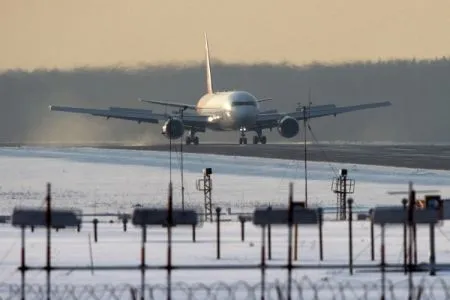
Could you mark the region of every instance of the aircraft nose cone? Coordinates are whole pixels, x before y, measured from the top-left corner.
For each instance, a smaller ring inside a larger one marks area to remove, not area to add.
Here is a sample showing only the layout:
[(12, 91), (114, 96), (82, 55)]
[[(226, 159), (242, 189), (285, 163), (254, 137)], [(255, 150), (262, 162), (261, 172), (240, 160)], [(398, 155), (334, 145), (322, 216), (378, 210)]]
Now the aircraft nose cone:
[(240, 107), (242, 108), (233, 111), (233, 115), (234, 121), (237, 126), (244, 126), (253, 124), (255, 121), (255, 113), (253, 109), (252, 108), (248, 108)]

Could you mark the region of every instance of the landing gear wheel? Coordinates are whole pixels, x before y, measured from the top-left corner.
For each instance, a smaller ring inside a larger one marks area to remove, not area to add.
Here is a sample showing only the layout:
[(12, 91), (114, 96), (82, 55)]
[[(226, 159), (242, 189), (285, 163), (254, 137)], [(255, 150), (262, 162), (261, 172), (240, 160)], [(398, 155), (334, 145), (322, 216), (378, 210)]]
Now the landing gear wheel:
[(193, 139), (193, 143), (196, 145), (200, 144), (199, 143), (199, 139), (196, 135)]
[(267, 141), (266, 136), (262, 136), (258, 139), (260, 139), (261, 144), (266, 144)]
[(187, 136), (185, 140), (186, 141), (186, 145), (190, 145), (192, 141), (191, 137), (189, 136)]
[(245, 137), (241, 137), (239, 140), (239, 144), (247, 144), (247, 138)]
[(259, 142), (260, 138), (257, 136), (253, 136), (253, 144), (257, 144)]

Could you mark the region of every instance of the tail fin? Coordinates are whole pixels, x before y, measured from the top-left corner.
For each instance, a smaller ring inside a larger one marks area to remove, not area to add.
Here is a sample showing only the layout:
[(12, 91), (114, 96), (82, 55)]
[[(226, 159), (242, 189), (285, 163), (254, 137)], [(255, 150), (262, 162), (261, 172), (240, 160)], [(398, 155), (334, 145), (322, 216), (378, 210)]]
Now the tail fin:
[(211, 75), (210, 60), (209, 49), (208, 45), (208, 41), (206, 31), (204, 34), (205, 39), (205, 43), (206, 61), (206, 81), (207, 93), (209, 94), (213, 93), (212, 79)]

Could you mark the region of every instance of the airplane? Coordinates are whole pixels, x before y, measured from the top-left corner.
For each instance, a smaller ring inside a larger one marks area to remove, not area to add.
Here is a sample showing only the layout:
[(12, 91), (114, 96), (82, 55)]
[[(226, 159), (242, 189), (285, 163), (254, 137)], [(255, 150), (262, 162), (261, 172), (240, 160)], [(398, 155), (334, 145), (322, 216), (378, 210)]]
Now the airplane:
[(339, 107), (333, 104), (299, 107), (293, 112), (284, 113), (273, 110), (261, 111), (260, 103), (272, 100), (272, 98), (265, 98), (259, 99), (247, 91), (237, 90), (218, 92), (214, 91), (211, 73), (210, 54), (207, 34), (204, 33), (206, 73), (206, 92), (195, 105), (185, 103), (138, 99), (142, 102), (172, 107), (179, 110), (169, 113), (155, 113), (151, 110), (116, 107), (110, 107), (106, 109), (92, 109), (49, 105), (50, 111), (56, 111), (73, 113), (88, 114), (94, 116), (135, 121), (139, 123), (148, 123), (157, 124), (164, 121), (161, 133), (168, 139), (181, 139), (187, 129), (188, 133), (184, 141), (187, 145), (191, 144), (198, 145), (200, 140), (196, 134), (207, 130), (216, 131), (240, 131), (239, 144), (247, 144), (246, 132), (252, 131), (257, 134), (253, 137), (253, 144), (266, 144), (267, 138), (263, 134), (263, 130), (277, 128), (278, 132), (282, 137), (290, 139), (296, 136), (300, 130), (298, 121), (308, 119), (335, 115), (359, 110), (383, 107), (392, 105), (389, 101)]

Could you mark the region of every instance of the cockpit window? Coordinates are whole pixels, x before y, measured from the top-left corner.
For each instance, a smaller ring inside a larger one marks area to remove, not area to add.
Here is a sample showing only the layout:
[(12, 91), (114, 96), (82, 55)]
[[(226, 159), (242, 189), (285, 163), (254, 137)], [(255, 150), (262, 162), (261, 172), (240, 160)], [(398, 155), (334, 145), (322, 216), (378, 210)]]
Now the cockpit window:
[(234, 101), (236, 102), (232, 102), (232, 106), (256, 106), (256, 102), (254, 101)]

